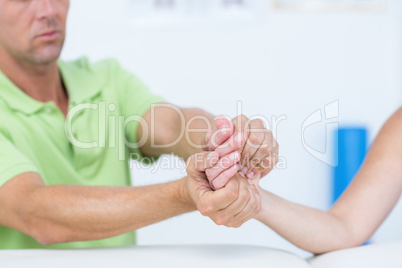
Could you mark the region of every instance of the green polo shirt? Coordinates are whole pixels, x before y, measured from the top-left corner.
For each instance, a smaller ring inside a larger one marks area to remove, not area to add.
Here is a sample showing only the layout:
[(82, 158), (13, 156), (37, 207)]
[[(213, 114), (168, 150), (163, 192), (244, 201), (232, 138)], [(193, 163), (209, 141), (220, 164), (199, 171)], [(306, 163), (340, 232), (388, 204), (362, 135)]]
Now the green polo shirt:
[[(85, 57), (73, 62), (59, 61), (59, 69), (69, 97), (69, 112), (67, 120), (53, 102), (42, 103), (35, 100), (24, 93), (0, 71), (0, 187), (9, 180), (24, 172), (38, 172), (48, 186), (61, 184), (95, 186), (130, 186), (130, 171), (128, 163), (130, 156), (140, 161), (150, 162), (155, 160), (141, 155), (136, 142), (136, 131), (139, 119), (154, 103), (163, 102), (162, 98), (154, 95), (134, 76), (121, 68), (115, 60), (107, 60), (94, 64), (89, 63)], [(134, 232), (103, 240), (65, 243), (48, 246), (41, 245), (35, 239), (15, 230), (0, 226), (0, 249), (51, 248), (78, 248), (135, 245), (135, 236)]]

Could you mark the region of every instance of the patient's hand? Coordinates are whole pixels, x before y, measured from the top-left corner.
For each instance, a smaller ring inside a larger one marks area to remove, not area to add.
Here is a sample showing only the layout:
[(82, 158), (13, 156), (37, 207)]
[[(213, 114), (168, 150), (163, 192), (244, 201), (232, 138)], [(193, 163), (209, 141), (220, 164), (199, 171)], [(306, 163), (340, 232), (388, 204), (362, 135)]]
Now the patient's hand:
[[(205, 150), (210, 151), (219, 151), (221, 156), (225, 152), (227, 153), (237, 151), (240, 153), (238, 169), (240, 175), (248, 179), (262, 178), (270, 172), (276, 164), (278, 160), (278, 153), (279, 147), (272, 134), (269, 130), (265, 128), (261, 120), (250, 120), (246, 117), (242, 115), (230, 121), (223, 116), (216, 118), (216, 124), (218, 129), (212, 133), (208, 133), (205, 138)], [(232, 163), (229, 159), (234, 155), (229, 155), (221, 161), (226, 163), (219, 163), (216, 166), (206, 170), (207, 177), (210, 182), (213, 189), (219, 189), (225, 186), (229, 179), (227, 168)], [(242, 138), (245, 139), (242, 146), (238, 146), (234, 141), (239, 134), (243, 135)]]
[(210, 217), (217, 225), (224, 225), (228, 227), (239, 227), (244, 223), (255, 216), (261, 210), (261, 202), (260, 195), (255, 185), (251, 184), (237, 173), (237, 167), (234, 165), (226, 170), (227, 174), (234, 173), (223, 188), (215, 191), (211, 189), (209, 182), (204, 171), (218, 162), (218, 154), (216, 151), (212, 153), (205, 152), (194, 155), (189, 158), (187, 162), (187, 188), (190, 195), (202, 215)]

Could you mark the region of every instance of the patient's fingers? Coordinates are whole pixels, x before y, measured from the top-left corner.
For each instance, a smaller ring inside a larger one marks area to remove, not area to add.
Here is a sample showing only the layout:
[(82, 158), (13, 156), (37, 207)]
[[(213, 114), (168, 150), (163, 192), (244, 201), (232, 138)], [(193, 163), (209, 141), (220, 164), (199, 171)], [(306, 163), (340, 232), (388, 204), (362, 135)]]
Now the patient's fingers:
[[(250, 179), (251, 179), (259, 173), (264, 172), (264, 176), (270, 171), (271, 171), (277, 162), (278, 149), (278, 145), (270, 131), (266, 129), (257, 129), (256, 132), (262, 131), (261, 133), (255, 134), (250, 134), (249, 138), (245, 145), (243, 153), (248, 156), (242, 163), (242, 168), (241, 172), (245, 175)], [(254, 140), (255, 141), (250, 143), (250, 140)], [(264, 136), (260, 135), (264, 134)]]
[(252, 167), (259, 163), (265, 156), (269, 154), (270, 150), (270, 141), (268, 140), (268, 136), (269, 130), (265, 129), (264, 124), (261, 120), (253, 120), (249, 122), (248, 129), (248, 133), (249, 135), (245, 145), (242, 152), (242, 157), (243, 155), (241, 162), (242, 172), (245, 176), (251, 171)]
[(251, 171), (247, 174), (248, 179), (252, 179), (257, 176), (256, 175), (260, 174), (261, 178), (267, 175), (274, 167), (278, 161), (278, 155), (275, 153), (271, 153), (256, 165), (255, 162), (253, 162)]

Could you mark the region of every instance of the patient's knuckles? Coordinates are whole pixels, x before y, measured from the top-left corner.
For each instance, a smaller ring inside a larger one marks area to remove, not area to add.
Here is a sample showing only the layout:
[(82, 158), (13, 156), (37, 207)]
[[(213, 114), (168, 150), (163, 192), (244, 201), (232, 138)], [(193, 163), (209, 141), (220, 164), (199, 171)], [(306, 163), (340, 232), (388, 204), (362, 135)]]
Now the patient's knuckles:
[(253, 131), (251, 131), (248, 140), (247, 145), (252, 147), (253, 148), (254, 148), (261, 145), (262, 144), (264, 140), (264, 136), (260, 133), (257, 133)]
[(249, 118), (243, 114), (242, 114), (235, 119), (237, 119), (244, 124), (248, 122), (249, 122)]
[(250, 124), (263, 128), (264, 128), (264, 122), (260, 119), (255, 119), (251, 121)]
[(259, 149), (260, 152), (259, 153), (264, 156), (266, 156), (272, 152), (272, 149), (270, 145), (268, 144), (263, 144)]
[(272, 157), (267, 157), (265, 158), (264, 158), (260, 165), (263, 169), (266, 169), (271, 168), (271, 162), (274, 162)]

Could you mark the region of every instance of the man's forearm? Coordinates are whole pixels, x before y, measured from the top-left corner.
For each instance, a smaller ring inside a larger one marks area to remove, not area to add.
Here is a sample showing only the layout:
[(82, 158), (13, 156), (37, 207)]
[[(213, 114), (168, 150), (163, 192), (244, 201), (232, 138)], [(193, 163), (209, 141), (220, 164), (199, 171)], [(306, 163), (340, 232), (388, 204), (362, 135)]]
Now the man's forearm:
[(201, 144), (202, 146), (202, 141), (205, 137), (207, 131), (212, 131), (216, 130), (216, 126), (214, 120), (214, 116), (211, 114), (201, 109), (193, 108), (187, 109), (182, 109), (186, 122), (186, 126), (184, 136), (180, 141), (174, 148), (174, 153), (179, 156), (186, 160), (192, 155), (202, 151)]
[(157, 185), (141, 187), (101, 187), (60, 185), (56, 186), (46, 186), (39, 188), (30, 194), (25, 205), (24, 214), (25, 220), (29, 223), (27, 233), (43, 244), (50, 244), (63, 242), (95, 240), (111, 237), (125, 233), (196, 209), (189, 196), (185, 196), (186, 192), (183, 188), (185, 186), (185, 178), (178, 181)]
[[(164, 154), (174, 154), (186, 160), (192, 155), (202, 151), (201, 146), (202, 142), (208, 130), (214, 131), (217, 128), (212, 115), (201, 109), (195, 108), (180, 108), (171, 104), (161, 104), (148, 111), (144, 116), (145, 124), (140, 124), (137, 133), (138, 140), (142, 140), (145, 135), (146, 143), (139, 148), (145, 155), (154, 156), (158, 156)], [(149, 126), (146, 128), (143, 126)]]

